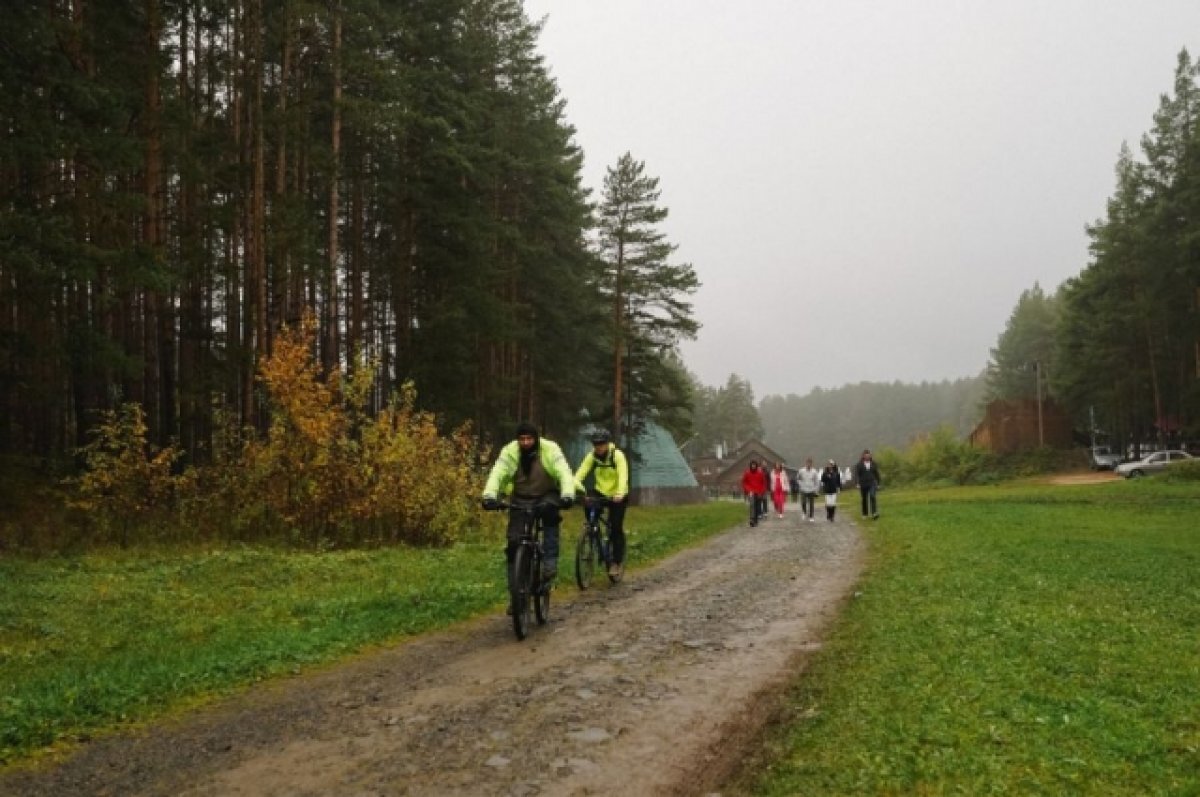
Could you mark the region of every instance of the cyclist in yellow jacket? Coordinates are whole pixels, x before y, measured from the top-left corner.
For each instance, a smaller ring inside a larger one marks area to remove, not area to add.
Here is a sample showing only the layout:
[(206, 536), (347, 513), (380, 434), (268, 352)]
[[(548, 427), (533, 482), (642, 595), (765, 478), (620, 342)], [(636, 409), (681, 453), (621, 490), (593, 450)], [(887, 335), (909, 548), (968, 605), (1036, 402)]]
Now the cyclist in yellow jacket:
[[(579, 490), (583, 490), (583, 482), (589, 473), (595, 473), (595, 492), (610, 501), (609, 510), (610, 537), (612, 542), (612, 563), (608, 574), (615, 578), (622, 574), (625, 551), (625, 538), (623, 524), (626, 507), (626, 499), (629, 493), (629, 473), (626, 455), (612, 443), (610, 433), (605, 430), (596, 430), (590, 438), (594, 449), (585, 456), (574, 477)], [(589, 512), (598, 511), (598, 508), (589, 508)]]
[[(498, 508), (500, 495), (510, 493), (518, 499), (554, 501), (561, 509), (569, 509), (575, 498), (575, 483), (567, 460), (558, 444), (540, 437), (536, 427), (529, 423), (520, 423), (516, 431), (516, 439), (502, 449), (491, 471), (482, 495), (482, 507), (489, 510)], [(543, 514), (544, 545), (543, 578), (552, 582), (557, 574), (561, 517), (557, 509), (548, 509)], [(510, 511), (507, 530), (506, 569), (511, 580), (511, 567), (523, 526), (523, 517), (518, 511)]]

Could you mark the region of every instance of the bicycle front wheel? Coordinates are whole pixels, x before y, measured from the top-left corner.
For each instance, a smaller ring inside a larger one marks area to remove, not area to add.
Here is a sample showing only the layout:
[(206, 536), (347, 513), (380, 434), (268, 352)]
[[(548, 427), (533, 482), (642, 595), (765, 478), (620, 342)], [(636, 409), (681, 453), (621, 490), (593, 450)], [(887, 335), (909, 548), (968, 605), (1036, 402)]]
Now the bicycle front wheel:
[(577, 584), (581, 590), (586, 590), (590, 585), (594, 576), (594, 572), (597, 559), (597, 553), (595, 545), (595, 536), (591, 527), (585, 526), (577, 542), (575, 562)]
[(523, 640), (527, 636), (531, 623), (531, 611), (533, 571), (534, 564), (531, 549), (526, 545), (520, 545), (514, 556), (510, 584), (511, 616), (514, 632), (518, 640)]

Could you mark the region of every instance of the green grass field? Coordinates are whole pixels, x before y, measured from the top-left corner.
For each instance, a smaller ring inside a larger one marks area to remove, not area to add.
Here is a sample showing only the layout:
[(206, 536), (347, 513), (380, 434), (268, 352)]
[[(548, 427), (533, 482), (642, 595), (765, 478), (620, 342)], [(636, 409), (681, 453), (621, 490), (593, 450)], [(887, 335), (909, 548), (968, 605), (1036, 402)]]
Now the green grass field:
[[(883, 493), (883, 519), (866, 527), (872, 545), (868, 570), (824, 648), (791, 691), (782, 718), (732, 790), (753, 794), (1181, 794), (1200, 794), (1200, 486), (1147, 481), (1055, 487), (1035, 484)], [(0, 561), (0, 758), (14, 763), (62, 742), (163, 715), (265, 678), (292, 673), (501, 607), (505, 596), (499, 542), (430, 551), (401, 549), (313, 554), (261, 549), (139, 552)], [(631, 561), (643, 566), (744, 519), (741, 503), (716, 503), (704, 508), (631, 509)], [(563, 535), (565, 564), (581, 518), (571, 512)], [(567, 565), (559, 582), (568, 591), (572, 575)]]
[[(146, 720), (269, 677), (287, 674), (483, 613), (499, 611), (505, 600), (503, 543), (467, 543), (442, 550), (392, 549), (318, 554), (257, 548), (192, 551), (163, 550), (48, 558), (0, 560), (0, 763), (13, 763), (52, 746), (127, 723)], [(631, 508), (628, 515), (630, 567), (635, 570), (743, 520), (741, 504), (717, 503), (698, 507)], [(573, 586), (573, 551), (582, 516), (574, 511), (566, 515), (562, 539), (561, 593)]]
[(775, 795), (915, 794), (1200, 795), (1200, 484), (1166, 484), (1155, 481), (1067, 486), (1029, 485), (882, 493), (883, 520), (867, 526), (872, 548), (870, 568), (830, 640), (792, 691), (780, 725), (771, 731), (764, 753), (746, 767), (736, 788), (745, 793)]

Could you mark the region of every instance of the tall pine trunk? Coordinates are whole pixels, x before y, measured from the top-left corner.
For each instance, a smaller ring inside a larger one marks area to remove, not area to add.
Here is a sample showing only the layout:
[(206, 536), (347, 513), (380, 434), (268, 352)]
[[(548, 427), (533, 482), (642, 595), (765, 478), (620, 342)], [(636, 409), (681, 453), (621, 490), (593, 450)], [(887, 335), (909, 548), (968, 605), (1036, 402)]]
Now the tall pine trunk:
[(339, 192), (341, 153), (341, 129), (342, 75), (341, 71), (343, 14), (340, 2), (335, 2), (333, 10), (331, 49), (332, 72), (332, 113), (330, 142), (331, 150), (331, 165), (328, 212), (328, 257), (325, 292), (324, 343), (322, 350), (322, 363), (326, 374), (332, 373), (338, 365), (338, 324)]

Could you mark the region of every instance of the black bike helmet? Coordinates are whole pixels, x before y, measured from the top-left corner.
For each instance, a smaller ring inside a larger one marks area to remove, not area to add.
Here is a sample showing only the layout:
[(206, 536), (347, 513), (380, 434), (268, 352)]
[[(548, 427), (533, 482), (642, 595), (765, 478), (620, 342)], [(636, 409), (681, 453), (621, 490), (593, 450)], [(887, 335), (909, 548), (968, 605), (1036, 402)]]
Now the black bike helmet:
[(604, 429), (598, 429), (593, 431), (590, 437), (591, 442), (595, 445), (611, 442), (611, 436), (608, 430)]

